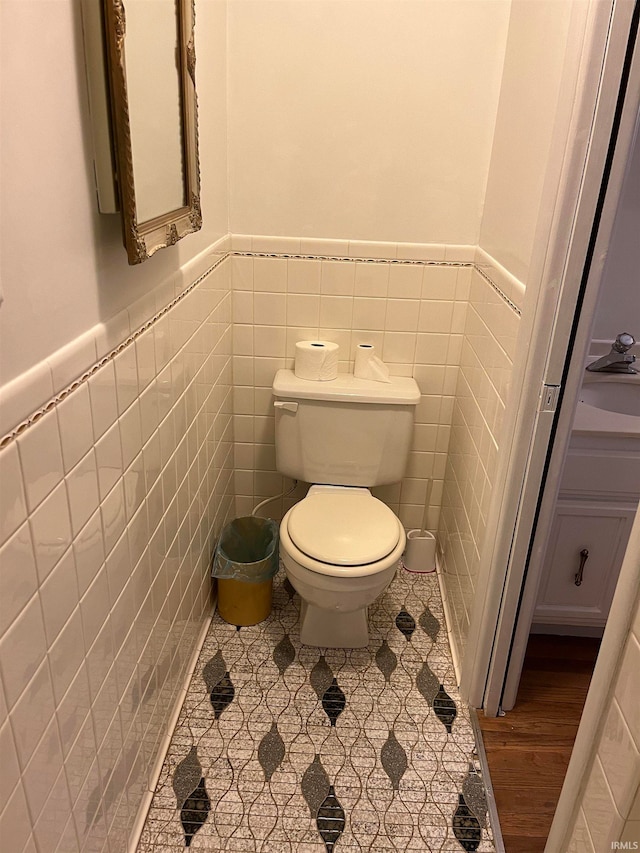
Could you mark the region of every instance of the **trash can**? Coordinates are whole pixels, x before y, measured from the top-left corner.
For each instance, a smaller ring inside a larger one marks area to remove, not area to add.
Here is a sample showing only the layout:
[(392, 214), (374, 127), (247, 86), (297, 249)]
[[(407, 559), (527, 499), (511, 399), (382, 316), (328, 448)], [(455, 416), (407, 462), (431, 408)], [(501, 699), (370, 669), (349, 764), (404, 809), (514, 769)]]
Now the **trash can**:
[(238, 626), (248, 626), (256, 624), (267, 618), (271, 611), (273, 578), (279, 567), (278, 542), (278, 524), (273, 520), (251, 516), (236, 518), (224, 527), (215, 550), (212, 571), (212, 576), (218, 579), (218, 612), (225, 621)]

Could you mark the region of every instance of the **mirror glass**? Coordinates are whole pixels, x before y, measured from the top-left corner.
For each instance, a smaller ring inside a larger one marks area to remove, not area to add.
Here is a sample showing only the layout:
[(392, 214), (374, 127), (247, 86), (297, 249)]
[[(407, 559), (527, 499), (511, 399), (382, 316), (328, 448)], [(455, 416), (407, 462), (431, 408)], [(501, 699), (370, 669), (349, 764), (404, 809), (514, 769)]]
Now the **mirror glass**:
[(175, 0), (127, 0), (125, 54), (134, 183), (138, 221), (144, 222), (181, 207), (186, 203), (184, 177), (179, 37)]
[(201, 228), (195, 80), (194, 20), (193, 0), (104, 0), (104, 21), (108, 52), (108, 70), (118, 192), (123, 220), (123, 236), (130, 264), (147, 260), (157, 249), (176, 243), (178, 239)]

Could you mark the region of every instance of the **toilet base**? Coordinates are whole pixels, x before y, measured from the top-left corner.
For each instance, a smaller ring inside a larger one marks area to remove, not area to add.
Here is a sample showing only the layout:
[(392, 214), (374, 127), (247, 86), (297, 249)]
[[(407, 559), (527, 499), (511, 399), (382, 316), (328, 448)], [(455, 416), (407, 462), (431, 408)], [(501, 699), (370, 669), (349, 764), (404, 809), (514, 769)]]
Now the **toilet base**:
[(367, 607), (345, 613), (326, 609), (308, 603), (303, 600), (300, 617), (300, 642), (305, 645), (326, 648), (362, 648), (368, 646), (369, 640)]

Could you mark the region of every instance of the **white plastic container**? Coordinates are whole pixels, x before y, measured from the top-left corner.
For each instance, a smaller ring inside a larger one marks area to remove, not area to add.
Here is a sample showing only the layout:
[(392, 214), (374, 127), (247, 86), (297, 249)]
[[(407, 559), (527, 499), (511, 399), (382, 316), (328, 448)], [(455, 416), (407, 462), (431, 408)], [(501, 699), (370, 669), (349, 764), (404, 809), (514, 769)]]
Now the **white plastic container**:
[(407, 532), (407, 540), (405, 552), (402, 559), (405, 570), (415, 573), (430, 573), (435, 571), (436, 567), (435, 562), (436, 544), (436, 540), (434, 535), (428, 531), (419, 529), (415, 529)]

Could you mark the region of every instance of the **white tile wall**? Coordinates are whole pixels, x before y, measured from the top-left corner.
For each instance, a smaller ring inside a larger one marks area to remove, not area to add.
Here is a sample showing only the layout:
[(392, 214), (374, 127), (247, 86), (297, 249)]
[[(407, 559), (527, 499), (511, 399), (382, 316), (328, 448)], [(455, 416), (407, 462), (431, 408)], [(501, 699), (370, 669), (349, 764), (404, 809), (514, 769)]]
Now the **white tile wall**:
[[(408, 528), (420, 527), (429, 479), (434, 480), (427, 517), (429, 530), (437, 531), (444, 494), (445, 514), (439, 527), (456, 621), (464, 629), (491, 482), (519, 317), (472, 266), (474, 248), (237, 236), (227, 241), (236, 252), (279, 253), (280, 257), (235, 255), (224, 260), (179, 302), (173, 302), (221, 253), (205, 256), (105, 325), (28, 374), (35, 409), (48, 400), (37, 395), (63, 390), (56, 404), (40, 410), (0, 450), (0, 567), (4, 591), (0, 603), (0, 707), (6, 704), (8, 719), (0, 727), (8, 767), (0, 794), (0, 829), (14, 850), (122, 851), (137, 814), (209, 599), (208, 567), (213, 538), (228, 517), (250, 512), (256, 502), (283, 490), (282, 477), (276, 472), (271, 384), (277, 368), (292, 367), (297, 340), (321, 337), (341, 344), (340, 371), (352, 371), (356, 344), (372, 342), (394, 375), (414, 375), (421, 389), (407, 474), (402, 483), (376, 490)], [(0, 393), (5, 407), (1, 426), (12, 427), (27, 415), (25, 390), (14, 384)], [(305, 484), (268, 510), (277, 517), (305, 492)], [(89, 353), (104, 355), (117, 347), (117, 352), (90, 371)], [(126, 347), (121, 340), (141, 326), (140, 331)]]
[[(465, 313), (472, 271), (470, 266), (423, 263), (378, 262), (361, 260), (366, 249), (372, 258), (397, 257), (390, 244), (343, 244), (338, 241), (304, 241), (306, 251), (330, 253), (331, 257), (282, 258), (254, 256), (234, 256), (232, 265), (234, 298), (234, 368), (235, 482), (237, 515), (248, 514), (261, 499), (283, 491), (283, 480), (275, 471), (274, 428), (271, 387), (276, 370), (293, 366), (296, 341), (321, 338), (340, 344), (339, 371), (352, 372), (356, 346), (360, 343), (373, 343), (393, 375), (415, 376), (423, 395), (417, 408), (413, 444), (406, 478), (401, 484), (374, 490), (398, 515), (407, 529), (421, 526), (428, 478), (434, 481), (428, 512), (428, 526), (434, 533), (437, 528)], [(247, 251), (298, 251), (278, 248), (263, 237), (258, 243), (233, 237), (232, 246)], [(303, 484), (284, 502), (270, 504), (266, 511), (277, 518), (304, 492)]]
[(593, 760), (591, 768), (586, 774), (584, 791), (570, 839), (566, 848), (567, 853), (621, 849), (633, 850), (640, 848), (640, 712), (640, 596), (636, 596), (635, 613), (602, 718), (600, 733), (593, 746)]
[[(0, 830), (3, 848), (14, 851), (124, 851), (189, 661), (212, 595), (209, 569), (213, 540), (233, 510), (233, 420), (230, 262), (228, 258), (146, 329), (0, 449), (0, 570), (3, 578), (0, 605), (0, 740), (4, 764), (0, 789)], [(48, 366), (55, 374), (54, 392), (91, 365), (97, 348), (83, 339), (79, 348), (68, 347)], [(128, 324), (112, 324), (111, 335), (145, 324), (159, 308), (154, 297), (130, 310)], [(12, 400), (24, 401), (25, 395), (12, 388)], [(47, 401), (35, 398), (32, 410)]]
[(565, 853), (596, 853), (586, 822), (586, 818), (582, 809), (580, 809), (572, 837)]
[(445, 478), (439, 532), (439, 543), (444, 590), (452, 623), (449, 627), (460, 658), (464, 652), (488, 510), (496, 469), (497, 457), (501, 439), (501, 428), (508, 392), (520, 316), (475, 268), (470, 280), (464, 333), (461, 337), (460, 369), (458, 373)]

